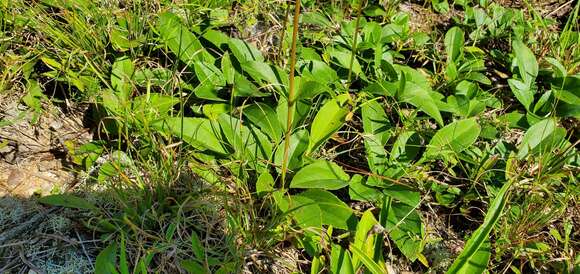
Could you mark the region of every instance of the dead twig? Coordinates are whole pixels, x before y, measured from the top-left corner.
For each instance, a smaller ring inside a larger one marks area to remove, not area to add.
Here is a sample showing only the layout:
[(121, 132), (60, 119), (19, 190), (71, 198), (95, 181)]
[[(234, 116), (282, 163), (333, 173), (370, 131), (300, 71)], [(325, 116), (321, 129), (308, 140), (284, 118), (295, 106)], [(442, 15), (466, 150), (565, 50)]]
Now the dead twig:
[(37, 273), (40, 274), (46, 274), (44, 271), (38, 268), (27, 259), (22, 248), (21, 248), (19, 252), (19, 256), (22, 262), (32, 270)]

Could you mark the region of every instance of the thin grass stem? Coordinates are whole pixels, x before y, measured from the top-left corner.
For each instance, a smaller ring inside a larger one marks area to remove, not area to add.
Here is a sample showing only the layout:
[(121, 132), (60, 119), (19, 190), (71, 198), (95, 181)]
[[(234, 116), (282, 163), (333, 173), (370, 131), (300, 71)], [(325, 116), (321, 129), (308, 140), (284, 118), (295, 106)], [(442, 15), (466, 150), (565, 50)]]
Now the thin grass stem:
[(362, 11), (364, 0), (360, 0), (357, 13), (357, 18), (356, 20), (354, 34), (352, 47), (351, 54), (349, 69), (347, 81), (346, 86), (347, 84), (347, 93), (350, 86), (352, 78), (352, 69), (356, 52), (358, 36), (360, 19), (362, 14)]

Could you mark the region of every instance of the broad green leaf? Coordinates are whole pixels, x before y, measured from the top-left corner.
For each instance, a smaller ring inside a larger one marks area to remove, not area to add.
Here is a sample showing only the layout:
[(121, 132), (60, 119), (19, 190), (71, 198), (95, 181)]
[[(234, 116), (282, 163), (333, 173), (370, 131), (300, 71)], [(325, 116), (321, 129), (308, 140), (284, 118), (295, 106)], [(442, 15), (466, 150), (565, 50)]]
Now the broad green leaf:
[[(327, 51), (330, 55), (332, 57), (337, 61), (340, 66), (346, 69), (350, 69), (351, 63), (351, 52), (346, 50), (342, 50), (334, 48), (328, 48)], [(360, 64), (356, 57), (353, 59), (352, 66), (352, 72), (356, 75), (358, 75), (362, 77), (364, 76), (361, 65)]]
[(420, 137), (418, 133), (414, 131), (405, 131), (400, 134), (397, 138), (395, 142), (392, 147), (390, 155), (391, 160), (399, 162), (410, 162), (416, 158), (421, 148), (421, 141)]
[[(307, 130), (299, 130), (290, 135), (290, 141), (288, 153), (288, 169), (293, 170), (302, 167), (303, 156), (308, 146), (309, 142), (309, 136)], [(282, 163), (284, 151), (284, 140), (281, 140), (278, 145), (275, 154), (275, 162), (276, 166), (281, 167)]]
[(554, 74), (554, 76), (559, 77), (566, 77), (567, 75), (567, 71), (563, 64), (558, 60), (554, 58), (550, 57), (546, 57), (545, 60), (552, 66)]
[(259, 50), (252, 45), (240, 39), (234, 38), (229, 38), (228, 42), (228, 46), (234, 56), (235, 56), (239, 63), (243, 63), (251, 61), (256, 61), (263, 62), (264, 58)]
[(136, 84), (140, 86), (147, 87), (148, 83), (154, 86), (167, 87), (171, 87), (170, 85), (172, 82), (173, 73), (171, 70), (164, 68), (156, 68), (152, 69), (146, 68), (136, 70), (133, 78)]
[(221, 71), (211, 63), (199, 62), (192, 62), (195, 72), (197, 78), (200, 83), (194, 90), (195, 95), (200, 98), (217, 101), (226, 101), (220, 97), (217, 91), (225, 85), (225, 79)]
[(384, 147), (390, 137), (390, 133), (389, 131), (391, 127), (389, 120), (381, 104), (375, 100), (373, 101), (369, 101), (362, 105), (361, 109), (363, 124), (364, 136), (363, 134), (365, 148), (367, 155), (367, 160), (371, 171), (378, 174), (382, 175), (389, 162), (388, 154)]
[(491, 203), (484, 219), (483, 223), (471, 236), (467, 242), (462, 252), (460, 253), (446, 273), (451, 274), (460, 274), (482, 273), (486, 270), (489, 258), (489, 235), (491, 231), (500, 217), (507, 200), (506, 195), (513, 181), (510, 181), (504, 184)]
[(166, 117), (169, 113), (173, 106), (179, 103), (179, 99), (171, 96), (165, 95), (158, 93), (149, 93), (134, 98), (132, 102), (132, 107), (131, 107), (133, 114), (145, 122), (152, 122), (157, 119)]
[[(414, 69), (408, 66), (393, 64), (394, 68), (397, 70), (400, 75), (400, 79), (404, 79), (406, 81), (401, 81), (401, 84), (405, 85), (406, 83), (411, 82), (417, 85), (423, 89), (427, 91), (432, 91), (429, 80), (427, 78), (427, 73), (423, 70)], [(404, 88), (399, 91), (402, 92)]]
[(558, 117), (572, 117), (576, 119), (580, 119), (580, 105), (574, 105), (565, 103), (562, 103), (558, 104), (556, 109)]
[(213, 29), (209, 28), (205, 28), (202, 33), (201, 27), (197, 26), (192, 29), (197, 33), (200, 34), (202, 38), (206, 40), (212, 44), (217, 48), (223, 50), (221, 51), (226, 51), (227, 49), (227, 42), (229, 41), (230, 37), (226, 34), (220, 31)]
[(313, 227), (319, 228), (323, 225), (329, 225), (341, 229), (355, 231), (357, 224), (357, 219), (352, 209), (333, 194), (327, 191), (318, 189), (311, 189), (299, 194), (291, 196), (287, 199), (288, 203), (291, 207), (289, 214), (291, 214), (299, 225), (304, 228)]
[(94, 210), (98, 209), (93, 205), (93, 204), (82, 198), (68, 194), (57, 194), (53, 195), (45, 196), (39, 199), (39, 202), (45, 204), (56, 206), (61, 206), (71, 208)]
[(424, 157), (427, 158), (435, 158), (445, 153), (459, 153), (466, 149), (474, 143), (479, 135), (481, 129), (474, 117), (453, 122), (439, 130), (432, 138), (425, 152)]
[(387, 218), (387, 222), (385, 227), (389, 232), (389, 236), (395, 243), (401, 252), (411, 261), (415, 261), (420, 253), (422, 252), (423, 246), (422, 237), (423, 239), (423, 227), (420, 216), (416, 209), (413, 207), (402, 203), (392, 202), (389, 206)]
[(352, 261), (349, 252), (339, 245), (335, 244), (331, 244), (330, 267), (330, 271), (334, 274), (355, 274), (353, 267)]
[(404, 84), (404, 89), (399, 98), (401, 101), (409, 103), (417, 107), (424, 112), (436, 120), (439, 125), (443, 125), (443, 120), (435, 101), (430, 95), (431, 90), (423, 89), (425, 88), (412, 82), (408, 81)]
[(441, 13), (445, 13), (449, 12), (449, 4), (447, 0), (431, 0), (433, 8), (436, 12)]
[(140, 44), (144, 42), (145, 38), (144, 36), (140, 36), (135, 39), (131, 39), (131, 33), (127, 30), (126, 26), (113, 26), (109, 34), (109, 38), (114, 48), (119, 51), (123, 52), (136, 47), (140, 45)]
[(518, 148), (517, 158), (522, 159), (532, 153), (547, 153), (554, 147), (559, 144), (564, 140), (566, 133), (566, 129), (557, 126), (555, 118), (548, 118), (538, 122), (529, 128), (526, 132)]
[(202, 62), (194, 62), (193, 65), (197, 79), (201, 83), (209, 82), (215, 86), (220, 87), (225, 85), (226, 81), (224, 76), (220, 69), (214, 65), (210, 63)]
[(117, 248), (116, 244), (110, 244), (98, 254), (95, 263), (95, 273), (110, 274), (115, 274), (120, 273), (116, 270), (117, 254)]
[(316, 25), (323, 28), (328, 28), (332, 26), (332, 22), (323, 14), (319, 12), (315, 11), (307, 11), (309, 12), (304, 12), (302, 15), (302, 23)]
[(329, 65), (321, 61), (311, 60), (306, 62), (301, 66), (302, 76), (303, 79), (312, 80), (323, 84), (327, 84), (332, 83), (339, 80), (338, 76), (335, 70), (332, 69)]
[(513, 52), (514, 52), (519, 73), (521, 78), (525, 84), (529, 87), (531, 86), (538, 74), (539, 67), (535, 56), (531, 50), (520, 40), (514, 40), (512, 43)]
[(345, 96), (341, 96), (328, 100), (319, 110), (315, 117), (311, 126), (310, 137), (310, 141), (307, 152), (311, 152), (320, 146), (337, 131), (342, 127), (346, 119), (348, 113), (350, 112), (348, 106), (343, 106), (340, 104), (348, 98), (348, 94)]
[(21, 98), (22, 102), (27, 106), (34, 111), (34, 114), (31, 121), (32, 124), (36, 124), (39, 118), (42, 113), (42, 101), (47, 99), (46, 95), (44, 94), (42, 89), (38, 81), (30, 79), (32, 80), (28, 80), (26, 90), (27, 88), (27, 94)]
[[(312, 102), (309, 100), (298, 100), (295, 102), (294, 117), (293, 115), (292, 129), (301, 123), (300, 122), (307, 118), (309, 116), (313, 116), (310, 112), (312, 105), (311, 107)], [(277, 114), (279, 123), (285, 131), (287, 127), (288, 104), (286, 98), (282, 97), (278, 99), (278, 103), (275, 110)]]
[(470, 99), (474, 97), (476, 94), (478, 89), (478, 85), (472, 82), (466, 80), (462, 80), (464, 81), (459, 82), (455, 88), (455, 95), (459, 96), (463, 96)]
[(505, 123), (511, 128), (516, 128), (525, 129), (529, 128), (529, 125), (526, 119), (525, 114), (516, 111), (508, 113), (507, 113), (499, 117), (499, 120)]
[(447, 77), (447, 80), (450, 82), (455, 80), (459, 76), (457, 67), (456, 63), (449, 61), (449, 58), (448, 60), (447, 67), (445, 72)]
[(210, 82), (206, 81), (199, 84), (193, 91), (196, 97), (203, 99), (205, 99), (215, 101), (221, 101), (223, 102), (228, 101), (227, 100), (220, 97), (219, 94), (218, 87), (217, 87)]
[[(257, 159), (261, 159), (265, 160), (269, 159), (272, 153), (271, 143), (267, 142), (260, 142), (260, 134), (263, 135), (261, 132), (243, 124), (242, 124), (241, 120), (228, 114), (221, 114), (218, 120), (224, 136), (225, 136), (228, 143), (234, 151), (234, 158), (239, 160), (248, 161), (248, 164), (255, 165)], [(262, 139), (267, 139), (264, 135)]]
[(265, 86), (271, 87), (281, 92), (287, 93), (286, 92), (288, 86), (289, 76), (284, 70), (279, 67), (260, 61), (249, 61), (241, 64), (242, 70), (247, 73), (257, 82), (261, 83)]
[(290, 188), (318, 188), (330, 190), (334, 190), (339, 189), (347, 185), (350, 179), (349, 175), (344, 172), (340, 166), (332, 162), (323, 160), (319, 160), (300, 169), (294, 176), (290, 184)]
[(221, 61), (221, 69), (222, 71), (227, 84), (232, 85), (233, 85), (234, 81), (234, 73), (236, 72), (234, 67), (230, 58), (230, 54), (227, 52), (222, 56)]
[(547, 113), (552, 111), (552, 106), (551, 102), (552, 102), (554, 98), (552, 90), (548, 90), (543, 93), (541, 97), (537, 100), (534, 106), (532, 113), (527, 113), (530, 114), (535, 113), (539, 113), (540, 111), (545, 112)]
[(445, 36), (445, 47), (447, 55), (447, 60), (448, 64), (451, 63), (455, 63), (457, 64), (461, 57), (463, 53), (464, 41), (464, 32), (458, 27), (453, 27), (448, 30)]
[(488, 86), (492, 84), (490, 79), (482, 73), (481, 72), (473, 71), (472, 72), (468, 72), (465, 76), (465, 79), (475, 81)]
[(234, 72), (233, 77), (234, 77), (233, 84), (232, 93), (233, 91), (233, 96), (238, 97), (262, 97), (270, 95), (266, 92), (261, 92), (259, 88), (255, 84), (248, 80), (245, 76), (238, 72)]
[(319, 256), (314, 256), (311, 262), (310, 273), (311, 274), (317, 274), (321, 272), (323, 268), (323, 265)]
[(366, 185), (364, 177), (356, 173), (351, 179), (349, 183), (349, 196), (351, 200), (364, 201), (374, 202), (379, 201), (383, 197), (383, 193), (377, 188), (370, 186)]
[(185, 117), (183, 119), (179, 117), (170, 117), (161, 122), (155, 123), (154, 126), (158, 129), (171, 134), (182, 139), (197, 149), (204, 150), (211, 150), (218, 153), (226, 153), (219, 138), (219, 128), (213, 127), (209, 119)]
[(321, 93), (334, 94), (334, 92), (328, 84), (324, 84), (320, 82), (316, 81), (309, 80), (305, 78), (301, 78), (299, 82), (299, 86), (296, 98), (301, 99), (311, 100), (312, 99)]
[(121, 102), (124, 102), (130, 98), (132, 90), (132, 82), (131, 82), (134, 72), (134, 66), (131, 60), (127, 57), (121, 57), (116, 59), (112, 66), (111, 83), (112, 88), (115, 90)]
[(178, 58), (180, 60), (188, 65), (195, 61), (204, 61), (209, 63), (213, 63), (215, 58), (205, 50), (200, 42), (195, 35), (188, 30), (186, 26), (183, 25), (180, 18), (176, 15), (172, 13), (166, 12), (159, 16), (158, 28), (161, 40)]
[(252, 123), (258, 127), (274, 141), (277, 141), (283, 135), (284, 130), (280, 124), (276, 112), (268, 105), (264, 103), (257, 102), (243, 109), (243, 115), (247, 117)]
[(398, 90), (398, 86), (396, 82), (380, 81), (370, 84), (361, 91), (366, 92), (375, 95), (389, 97), (395, 97)]
[(202, 113), (208, 118), (213, 121), (218, 119), (220, 115), (226, 113), (230, 113), (231, 111), (231, 106), (230, 104), (222, 103), (218, 103), (214, 104), (208, 103), (209, 104), (204, 104), (202, 107)]
[(54, 70), (63, 70), (63, 67), (61, 63), (56, 60), (53, 59), (46, 56), (43, 56), (39, 58), (49, 67)]
[(260, 197), (274, 190), (274, 179), (270, 173), (268, 172), (263, 172), (258, 178), (256, 184), (256, 192), (259, 197)]
[[(377, 239), (377, 236), (375, 232), (373, 232), (374, 228), (379, 225), (378, 221), (375, 218), (371, 210), (369, 209), (363, 213), (356, 230), (355, 235), (354, 242), (352, 245), (361, 251), (370, 258), (373, 258), (375, 254), (375, 243)], [(357, 255), (353, 254), (352, 263), (354, 269), (358, 269), (361, 258)]]
[(231, 262), (223, 263), (222, 263), (220, 267), (213, 273), (216, 274), (227, 274), (234, 273), (237, 271), (238, 263), (235, 261), (229, 261)]
[(189, 273), (192, 274), (199, 274), (208, 273), (204, 267), (199, 263), (196, 261), (192, 259), (185, 259), (187, 260), (182, 260), (179, 265)]
[(575, 91), (569, 90), (553, 89), (555, 97), (564, 102), (569, 104), (574, 105), (580, 106), (580, 90)]
[(390, 197), (407, 205), (412, 206), (417, 205), (420, 201), (421, 197), (420, 193), (406, 186), (389, 183), (382, 187), (384, 194)]
[(197, 259), (203, 261), (205, 260), (205, 249), (203, 244), (200, 240), (196, 232), (192, 230), (191, 237), (191, 247), (194, 254)]
[(491, 246), (490, 242), (487, 238), (470, 259), (461, 269), (454, 273), (468, 274), (483, 273), (487, 270), (487, 266), (489, 262), (491, 255)]
[(109, 113), (110, 114), (121, 115), (122, 113), (122, 106), (119, 97), (112, 90), (108, 89), (105, 89), (100, 95), (100, 102)]
[(518, 100), (524, 106), (526, 110), (530, 110), (530, 108), (533, 102), (534, 98), (534, 92), (531, 87), (520, 81), (515, 79), (508, 79), (508, 84), (512, 92)]

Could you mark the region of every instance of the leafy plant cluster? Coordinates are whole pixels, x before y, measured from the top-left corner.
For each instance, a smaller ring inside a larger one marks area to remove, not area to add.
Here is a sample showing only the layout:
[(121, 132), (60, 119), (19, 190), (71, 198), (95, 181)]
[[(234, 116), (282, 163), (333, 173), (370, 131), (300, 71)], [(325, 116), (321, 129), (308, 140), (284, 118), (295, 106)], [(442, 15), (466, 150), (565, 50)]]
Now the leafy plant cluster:
[[(3, 33), (18, 31), (18, 26), (34, 29), (41, 43), (15, 53), (2, 49), (8, 55), (25, 56), (27, 63), (17, 68), (27, 94), (21, 100), (40, 116), (49, 94), (48, 85), (91, 103), (101, 139), (69, 149), (71, 159), (99, 184), (111, 187), (119, 198), (109, 204), (94, 204), (67, 194), (43, 197), (43, 203), (86, 209), (101, 221), (85, 223), (112, 242), (96, 259), (97, 273), (145, 273), (155, 265), (155, 256), (167, 252), (172, 243), (179, 243), (179, 267), (193, 273), (213, 272), (228, 273), (243, 266), (235, 258), (245, 251), (235, 247), (236, 241), (266, 249), (288, 244), (301, 251), (308, 262), (298, 270), (313, 273), (388, 273), (395, 256), (404, 257), (415, 270), (428, 271), (434, 261), (426, 251), (441, 242), (427, 216), (461, 215), (475, 220), (469, 225), (456, 224), (465, 244), (444, 270), (448, 273), (521, 272), (530, 269), (564, 272), (579, 268), (578, 232), (568, 211), (578, 205), (578, 119), (580, 115), (580, 82), (578, 44), (578, 22), (570, 19), (560, 25), (530, 10), (516, 10), (485, 1), (427, 1), (436, 14), (460, 9), (462, 16), (453, 17), (450, 28), (430, 33), (411, 31), (409, 14), (371, 1), (324, 5), (306, 1), (298, 26), (290, 24), (292, 15), (285, 17), (277, 60), (271, 60), (251, 43), (229, 34), (222, 24), (202, 23), (220, 14), (159, 3), (143, 9), (137, 2), (117, 14), (89, 1), (52, 0), (29, 6), (22, 4), (2, 8)], [(225, 239), (233, 248), (226, 250), (206, 250), (208, 243), (198, 236), (204, 227), (197, 227), (180, 236), (180, 226), (191, 224), (192, 207), (204, 207), (204, 203), (191, 201), (214, 192), (240, 201), (226, 204), (228, 220), (222, 229), (234, 231), (235, 239)], [(176, 190), (185, 170), (196, 175), (208, 188)], [(127, 254), (127, 242), (148, 247), (144, 254)], [(561, 28), (546, 38), (534, 34), (550, 27)], [(297, 26), (300, 40), (293, 42), (290, 35)], [(569, 15), (576, 20), (579, 7), (577, 3)], [(294, 42), (297, 57), (287, 57)], [(9, 13), (11, 8), (26, 10), (18, 15)]]

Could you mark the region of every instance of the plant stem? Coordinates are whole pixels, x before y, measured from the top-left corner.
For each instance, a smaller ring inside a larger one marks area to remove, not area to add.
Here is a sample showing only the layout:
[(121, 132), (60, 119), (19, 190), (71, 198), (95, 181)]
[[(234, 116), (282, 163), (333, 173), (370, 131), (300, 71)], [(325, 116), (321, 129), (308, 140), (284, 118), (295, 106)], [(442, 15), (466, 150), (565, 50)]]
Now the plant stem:
[(347, 93), (348, 91), (349, 86), (350, 88), (352, 73), (352, 68), (354, 60), (356, 54), (357, 40), (358, 36), (360, 19), (362, 14), (362, 8), (364, 0), (360, 0), (357, 13), (357, 17), (355, 25), (355, 29), (352, 48), (348, 75), (347, 82)]
[(301, 2), (300, 0), (296, 0), (295, 7), (293, 22), (293, 27), (290, 65), (289, 86), (287, 104), (288, 102), (287, 117), (287, 127), (285, 135), (284, 150), (283, 160), (282, 164), (281, 181), (281, 188), (284, 189), (285, 187), (285, 179), (287, 171), (288, 162), (288, 158), (290, 139), (290, 134), (292, 129), (293, 115), (294, 112), (295, 88), (294, 78), (295, 74), (296, 51), (298, 24), (300, 13), (300, 6)]
[(284, 39), (286, 34), (285, 32), (288, 21), (289, 14), (291, 5), (288, 5), (288, 6), (286, 9), (284, 20), (283, 24), (282, 31), (279, 44), (278, 54), (277, 59), (278, 57), (278, 61), (281, 66), (283, 65), (282, 63), (284, 55), (284, 47), (283, 49), (284, 43)]

